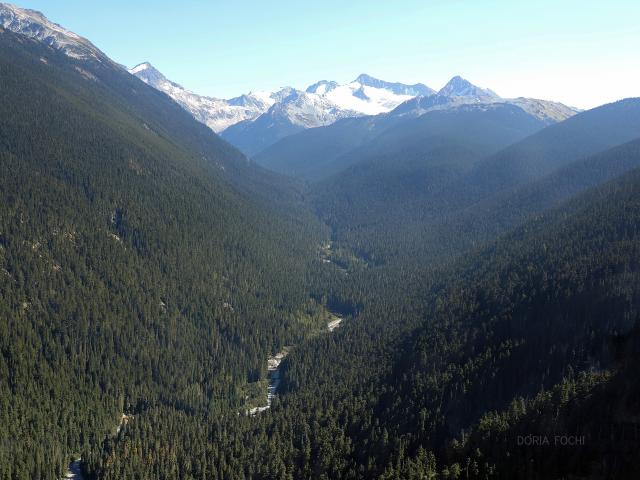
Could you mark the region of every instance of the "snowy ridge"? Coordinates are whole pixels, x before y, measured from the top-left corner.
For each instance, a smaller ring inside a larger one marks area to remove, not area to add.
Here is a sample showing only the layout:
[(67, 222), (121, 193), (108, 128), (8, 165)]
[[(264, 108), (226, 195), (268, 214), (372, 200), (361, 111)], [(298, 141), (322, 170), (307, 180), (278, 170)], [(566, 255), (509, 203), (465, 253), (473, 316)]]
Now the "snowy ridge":
[(41, 12), (21, 8), (10, 4), (0, 3), (0, 25), (5, 29), (37, 40), (51, 47), (61, 51), (71, 58), (86, 60), (111, 61), (87, 39), (65, 29), (59, 25), (50, 21)]
[(388, 82), (374, 78), (366, 74), (360, 74), (355, 81), (365, 86), (388, 90), (397, 95), (420, 96), (427, 96), (435, 93), (435, 91), (423, 84), (406, 85), (401, 83), (393, 82)]
[(261, 92), (251, 93), (228, 100), (198, 95), (169, 80), (149, 63), (144, 62), (129, 70), (129, 72), (156, 89), (165, 93), (193, 115), (199, 121), (205, 124), (216, 132), (220, 132), (232, 125), (247, 120), (253, 120), (266, 111), (273, 105), (286, 89), (276, 92)]
[(262, 115), (286, 121), (292, 125), (308, 128), (328, 125), (342, 118), (383, 113), (390, 111), (402, 103), (420, 94), (434, 92), (423, 84), (409, 85), (387, 82), (362, 74), (355, 81), (342, 85), (332, 81), (322, 80), (308, 87), (305, 91), (297, 90), (291, 87), (284, 87), (275, 91), (263, 91), (253, 92), (230, 99), (221, 99), (198, 95), (169, 80), (146, 61), (128, 71), (155, 88), (166, 93), (192, 114), (195, 118), (219, 133), (236, 124), (247, 121), (253, 121)]
[(305, 128), (311, 128), (328, 125), (341, 118), (352, 117), (362, 115), (358, 111), (341, 108), (323, 95), (314, 94), (295, 90), (288, 96), (272, 106), (265, 115), (276, 116), (288, 120), (291, 124)]
[(392, 83), (377, 79), (365, 74), (361, 74), (352, 82), (341, 85), (336, 82), (323, 80), (308, 87), (305, 92), (309, 94), (315, 94), (324, 99), (324, 104), (332, 104), (336, 110), (342, 110), (346, 113), (337, 117), (342, 118), (347, 116), (368, 115), (374, 115), (390, 111), (402, 103), (416, 96), (433, 93), (431, 89), (422, 84), (406, 85), (399, 83)]
[(310, 85), (303, 91), (288, 87), (273, 91), (254, 92), (227, 100), (198, 95), (167, 79), (148, 63), (143, 63), (128, 71), (150, 85), (170, 96), (199, 120), (237, 146), (247, 154), (252, 155), (269, 146), (279, 139), (305, 129), (331, 125), (339, 119), (383, 114), (419, 116), (432, 110), (457, 108), (463, 105), (476, 104), (509, 103), (517, 106), (547, 123), (552, 123), (566, 119), (575, 114), (575, 110), (558, 103), (528, 98), (504, 99), (490, 89), (479, 87), (456, 75), (441, 89), (437, 92), (422, 84), (409, 85), (384, 81), (362, 73), (352, 82), (341, 84), (334, 81), (322, 80)]

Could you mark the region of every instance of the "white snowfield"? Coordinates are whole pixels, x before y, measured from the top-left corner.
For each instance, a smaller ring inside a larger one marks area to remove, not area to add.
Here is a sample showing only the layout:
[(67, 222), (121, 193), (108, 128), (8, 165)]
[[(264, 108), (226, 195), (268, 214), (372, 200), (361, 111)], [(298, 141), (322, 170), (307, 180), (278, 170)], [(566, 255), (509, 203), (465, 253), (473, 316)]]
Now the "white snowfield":
[(365, 115), (374, 115), (387, 112), (415, 96), (395, 93), (389, 89), (370, 86), (356, 79), (355, 81), (342, 85), (332, 82), (321, 81), (307, 88), (305, 93), (324, 99), (325, 103), (343, 111), (352, 112), (350, 116)]

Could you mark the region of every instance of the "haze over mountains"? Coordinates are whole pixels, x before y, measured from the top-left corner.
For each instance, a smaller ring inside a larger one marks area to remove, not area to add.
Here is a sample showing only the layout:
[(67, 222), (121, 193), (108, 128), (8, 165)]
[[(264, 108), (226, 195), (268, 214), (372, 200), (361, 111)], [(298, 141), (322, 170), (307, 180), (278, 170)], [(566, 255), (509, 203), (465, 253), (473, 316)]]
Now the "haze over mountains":
[[(345, 85), (323, 80), (305, 89), (256, 92), (228, 100), (200, 97), (165, 78), (147, 62), (129, 70), (110, 59), (94, 45), (35, 12), (0, 3), (0, 480), (45, 480), (78, 479), (385, 480), (640, 479), (640, 384), (636, 377), (640, 364), (640, 98), (629, 98), (581, 112), (553, 102), (523, 98), (507, 99), (456, 76), (436, 93), (424, 85), (389, 83), (364, 75)], [(249, 159), (224, 138), (260, 152)], [(536, 436), (541, 445), (521, 444), (526, 436)]]

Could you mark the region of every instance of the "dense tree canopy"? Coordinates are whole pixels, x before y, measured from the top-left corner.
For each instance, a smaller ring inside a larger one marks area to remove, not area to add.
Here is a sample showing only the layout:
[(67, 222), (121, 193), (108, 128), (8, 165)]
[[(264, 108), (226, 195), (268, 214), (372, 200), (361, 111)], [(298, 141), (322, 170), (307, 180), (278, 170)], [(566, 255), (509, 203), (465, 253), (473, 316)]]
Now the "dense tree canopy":
[[(86, 478), (108, 479), (561, 478), (636, 478), (640, 407), (636, 377), (640, 338), (640, 178), (639, 101), (630, 100), (585, 113), (503, 148), (536, 128), (516, 107), (462, 111), (442, 122), (429, 117), (394, 132), (340, 175), (310, 188), (257, 167), (168, 99), (113, 64), (74, 60), (27, 38), (0, 32), (0, 480), (60, 477), (70, 460), (80, 455)], [(290, 352), (280, 367), (282, 381), (271, 408), (251, 417), (245, 410), (266, 387), (267, 357), (288, 345)], [(332, 334), (325, 332), (329, 310), (346, 319)], [(540, 439), (564, 438), (565, 445), (544, 445)], [(536, 436), (540, 444), (519, 442)]]

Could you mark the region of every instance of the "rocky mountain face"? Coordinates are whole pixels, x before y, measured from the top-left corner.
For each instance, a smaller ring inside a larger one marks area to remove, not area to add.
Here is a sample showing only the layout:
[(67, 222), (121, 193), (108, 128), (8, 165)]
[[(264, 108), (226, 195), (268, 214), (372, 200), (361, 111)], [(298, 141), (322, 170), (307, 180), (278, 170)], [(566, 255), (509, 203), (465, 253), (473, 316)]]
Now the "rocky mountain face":
[(253, 120), (266, 111), (278, 100), (288, 95), (288, 88), (275, 92), (258, 92), (246, 94), (230, 99), (221, 99), (199, 95), (186, 89), (180, 85), (168, 79), (148, 62), (144, 62), (129, 70), (129, 72), (151, 86), (167, 94), (188, 111), (199, 121), (205, 124), (218, 133), (237, 123), (248, 120)]
[(454, 76), (438, 93), (438, 95), (451, 98), (462, 97), (469, 97), (477, 99), (479, 101), (489, 101), (500, 98), (497, 94), (491, 90), (478, 87), (459, 76)]
[(35, 39), (52, 48), (63, 51), (67, 56), (77, 59), (105, 61), (112, 63), (109, 59), (88, 40), (52, 22), (41, 13), (37, 11), (18, 7), (10, 4), (0, 3), (0, 26), (4, 29)]

